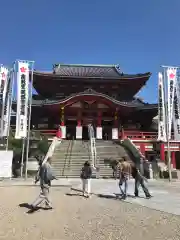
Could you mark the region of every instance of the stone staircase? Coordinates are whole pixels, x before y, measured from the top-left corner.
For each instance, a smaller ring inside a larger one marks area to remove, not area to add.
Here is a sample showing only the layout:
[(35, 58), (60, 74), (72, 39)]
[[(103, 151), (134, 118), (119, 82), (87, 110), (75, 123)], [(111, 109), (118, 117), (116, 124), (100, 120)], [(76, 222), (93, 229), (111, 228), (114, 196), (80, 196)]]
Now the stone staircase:
[(70, 150), (72, 145), (72, 141), (71, 140), (67, 141), (62, 141), (60, 145), (55, 148), (52, 158), (52, 165), (54, 172), (57, 177), (64, 176), (65, 176), (64, 174), (67, 163), (68, 165)]
[(79, 177), (81, 169), (85, 161), (90, 161), (90, 145), (88, 141), (87, 142), (79, 140), (63, 140), (60, 146), (56, 147), (52, 159), (52, 166), (54, 170), (55, 175), (60, 178), (61, 177)]
[(124, 148), (120, 145), (112, 141), (96, 140), (97, 161), (97, 165), (100, 169), (100, 174), (99, 172), (100, 177), (112, 177), (113, 173), (112, 169), (109, 165), (104, 163), (104, 160), (110, 158), (119, 160), (117, 159), (119, 159), (124, 156), (128, 156), (128, 154)]
[[(81, 169), (85, 161), (91, 162), (91, 158), (90, 141), (74, 140), (63, 140), (61, 144), (55, 148), (54, 153), (52, 157), (52, 166), (57, 177), (79, 177)], [(127, 156), (127, 153), (123, 147), (111, 141), (96, 140), (97, 162), (96, 166), (100, 168), (99, 177), (112, 177), (112, 173), (113, 173), (112, 169), (109, 165), (104, 163), (104, 160), (110, 158), (115, 159), (119, 159), (123, 156)]]

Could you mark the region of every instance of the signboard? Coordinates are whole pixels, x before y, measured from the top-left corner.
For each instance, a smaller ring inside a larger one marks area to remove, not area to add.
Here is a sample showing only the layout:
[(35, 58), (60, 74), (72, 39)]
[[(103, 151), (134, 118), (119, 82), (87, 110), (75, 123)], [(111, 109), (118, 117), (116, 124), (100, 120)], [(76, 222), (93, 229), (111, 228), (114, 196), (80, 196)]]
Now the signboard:
[(175, 87), (176, 81), (177, 75), (176, 77), (177, 69), (172, 68), (168, 68), (167, 70), (168, 82), (168, 100), (167, 98), (168, 102), (168, 136), (170, 140), (171, 138), (171, 132), (173, 116), (174, 97)]
[(0, 151), (0, 178), (11, 178), (12, 176), (12, 163), (13, 155), (13, 151)]
[(174, 92), (174, 103), (173, 116), (174, 132), (174, 137), (175, 141), (180, 141), (180, 100), (178, 85), (177, 78), (176, 81)]
[(76, 139), (82, 139), (82, 126), (77, 126), (76, 129)]
[(112, 138), (113, 140), (117, 140), (118, 138), (118, 128), (112, 128)]
[(96, 130), (96, 139), (102, 139), (102, 127), (97, 127)]
[(28, 114), (28, 110), (29, 88), (29, 63), (25, 62), (18, 62), (17, 82), (17, 101), (16, 128), (15, 138), (18, 139), (24, 138), (27, 137), (27, 126)]
[(158, 141), (166, 141), (167, 137), (166, 139), (165, 121), (165, 109), (164, 92), (164, 88), (163, 77), (162, 73), (159, 73), (158, 78), (158, 85), (159, 91), (158, 89), (159, 94), (158, 109)]

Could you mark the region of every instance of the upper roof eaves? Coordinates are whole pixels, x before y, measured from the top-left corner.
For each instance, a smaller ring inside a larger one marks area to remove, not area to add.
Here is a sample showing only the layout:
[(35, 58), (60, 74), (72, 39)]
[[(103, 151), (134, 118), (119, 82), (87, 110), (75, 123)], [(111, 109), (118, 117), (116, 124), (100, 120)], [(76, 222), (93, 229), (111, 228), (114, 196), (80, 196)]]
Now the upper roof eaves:
[(74, 77), (93, 78), (108, 78), (117, 79), (121, 78), (125, 79), (125, 78), (129, 79), (134, 78), (139, 78), (150, 77), (151, 73), (150, 72), (142, 74), (125, 74), (123, 73), (118, 65), (84, 65), (72, 64), (74, 65), (68, 64), (55, 64), (53, 67), (53, 72), (39, 72), (35, 71), (35, 74), (40, 75), (53, 75), (54, 77), (58, 76), (63, 77)]

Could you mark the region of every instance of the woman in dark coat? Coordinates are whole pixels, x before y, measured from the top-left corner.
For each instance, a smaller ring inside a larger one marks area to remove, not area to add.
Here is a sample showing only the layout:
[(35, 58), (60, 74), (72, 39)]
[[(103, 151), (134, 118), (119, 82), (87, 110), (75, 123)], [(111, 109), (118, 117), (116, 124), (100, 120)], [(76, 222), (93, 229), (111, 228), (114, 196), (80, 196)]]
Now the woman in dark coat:
[[(82, 186), (83, 196), (89, 197), (90, 195), (91, 188), (91, 184), (90, 180), (92, 176), (92, 170), (89, 162), (87, 160), (84, 164), (83, 168), (81, 170), (81, 175), (80, 175), (82, 182)], [(86, 190), (87, 188), (87, 191)], [(87, 193), (87, 196), (86, 194)]]

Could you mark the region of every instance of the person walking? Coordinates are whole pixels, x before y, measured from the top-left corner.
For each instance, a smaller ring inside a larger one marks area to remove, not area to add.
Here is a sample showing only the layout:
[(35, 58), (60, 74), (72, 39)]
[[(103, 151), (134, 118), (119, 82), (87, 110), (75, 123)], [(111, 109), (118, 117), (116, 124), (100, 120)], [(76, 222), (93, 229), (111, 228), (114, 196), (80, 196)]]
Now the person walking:
[(82, 186), (83, 196), (86, 197), (90, 197), (91, 186), (91, 182), (90, 182), (92, 175), (92, 170), (89, 162), (87, 160), (84, 164), (83, 168), (81, 169), (81, 173), (80, 177), (82, 181)]
[(147, 199), (150, 199), (152, 197), (149, 191), (147, 185), (146, 187), (145, 181), (147, 181), (147, 179), (143, 176), (138, 168), (134, 165), (132, 167), (132, 176), (135, 180), (135, 192), (134, 190), (135, 197), (139, 197), (139, 186), (141, 185), (142, 188)]
[(39, 161), (39, 169), (37, 175), (35, 179), (35, 184), (40, 181), (41, 192), (40, 193), (37, 199), (31, 204), (31, 208), (33, 211), (37, 209), (40, 204), (45, 203), (45, 205), (48, 209), (52, 209), (52, 205), (49, 198), (49, 193), (51, 185), (51, 181), (57, 178), (53, 175), (51, 164), (51, 158), (48, 158), (47, 162), (43, 164), (41, 159), (40, 163)]
[(131, 173), (131, 166), (130, 162), (127, 161), (125, 157), (124, 156), (122, 160), (119, 164), (119, 188), (121, 192), (122, 196), (122, 200), (123, 199), (125, 200), (127, 197), (128, 181), (130, 177)]

